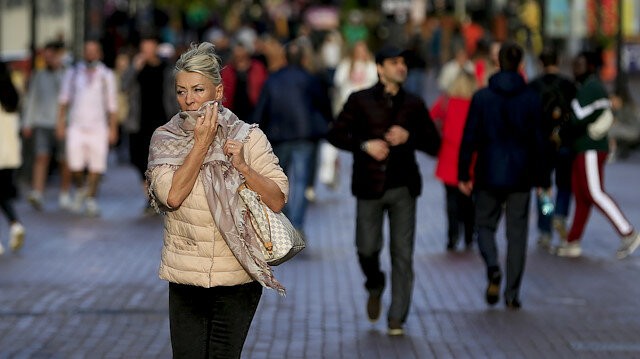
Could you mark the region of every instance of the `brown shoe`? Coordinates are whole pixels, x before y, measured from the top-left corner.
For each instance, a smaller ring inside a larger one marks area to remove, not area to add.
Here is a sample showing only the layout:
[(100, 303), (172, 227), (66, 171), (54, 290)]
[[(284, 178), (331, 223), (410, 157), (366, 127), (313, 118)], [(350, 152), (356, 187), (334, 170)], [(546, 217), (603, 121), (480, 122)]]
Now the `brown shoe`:
[(381, 295), (370, 294), (367, 303), (367, 312), (368, 318), (371, 323), (375, 322), (379, 319), (381, 311)]

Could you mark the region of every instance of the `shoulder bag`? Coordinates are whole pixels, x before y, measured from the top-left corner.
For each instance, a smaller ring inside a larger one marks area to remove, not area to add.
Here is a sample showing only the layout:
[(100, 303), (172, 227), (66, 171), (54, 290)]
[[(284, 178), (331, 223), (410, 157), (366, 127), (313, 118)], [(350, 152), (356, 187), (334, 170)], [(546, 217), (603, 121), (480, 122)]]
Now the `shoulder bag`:
[(250, 215), (251, 223), (263, 245), (263, 252), (265, 257), (265, 261), (270, 265), (275, 266), (285, 262), (292, 258), (306, 246), (303, 237), (293, 226), (285, 215), (281, 212), (276, 213), (263, 203), (259, 195), (244, 184), (238, 188), (238, 193), (246, 205)]

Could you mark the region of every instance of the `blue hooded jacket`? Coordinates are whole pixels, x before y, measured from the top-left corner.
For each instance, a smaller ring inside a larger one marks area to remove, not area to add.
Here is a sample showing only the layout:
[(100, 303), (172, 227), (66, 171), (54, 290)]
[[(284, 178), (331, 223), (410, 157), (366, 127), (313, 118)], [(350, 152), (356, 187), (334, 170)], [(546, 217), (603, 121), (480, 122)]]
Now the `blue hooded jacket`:
[(534, 186), (548, 188), (550, 184), (549, 159), (544, 156), (546, 143), (542, 131), (542, 105), (538, 94), (526, 84), (521, 75), (516, 72), (500, 71), (489, 79), (488, 87), (479, 90), (473, 96), (466, 123), (459, 156), (459, 181), (467, 181), (473, 177), (469, 170), (474, 153), (477, 155), (473, 172), (474, 188), (496, 190), (525, 191)]

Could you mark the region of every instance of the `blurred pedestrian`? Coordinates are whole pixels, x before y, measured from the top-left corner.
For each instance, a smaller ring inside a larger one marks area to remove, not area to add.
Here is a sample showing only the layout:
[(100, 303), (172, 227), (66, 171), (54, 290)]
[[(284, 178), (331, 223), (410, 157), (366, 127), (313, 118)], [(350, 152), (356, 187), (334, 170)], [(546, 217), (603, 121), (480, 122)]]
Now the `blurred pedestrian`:
[[(336, 116), (342, 109), (349, 96), (354, 92), (368, 88), (376, 84), (378, 80), (376, 64), (367, 44), (364, 40), (359, 40), (352, 44), (347, 54), (338, 64), (332, 81), (334, 89), (332, 103), (333, 115)], [(324, 140), (320, 145), (319, 154), (320, 155), (318, 173), (319, 171), (319, 181), (333, 189), (337, 188), (340, 179), (339, 168), (339, 152), (337, 148)]]
[(75, 192), (72, 206), (73, 210), (79, 213), (86, 207), (87, 216), (96, 216), (100, 214), (100, 209), (96, 199), (100, 180), (107, 167), (109, 146), (116, 143), (118, 136), (117, 105), (117, 91), (114, 73), (100, 61), (102, 54), (101, 46), (98, 41), (89, 39), (84, 44), (84, 59), (66, 71), (59, 96), (59, 109), (56, 132), (59, 139), (66, 138), (66, 151), (67, 161), (75, 188)]
[[(539, 96), (527, 85), (518, 71), (522, 65), (523, 49), (515, 43), (505, 43), (501, 48), (499, 54), (500, 71), (490, 78), (488, 86), (476, 92), (471, 101), (460, 150), (458, 172), (460, 190), (468, 196), (473, 190), (476, 206), (476, 226), (478, 233), (478, 245), (485, 263), (488, 282), (485, 298), (489, 306), (498, 302), (502, 275), (496, 243), (496, 229), (504, 209), (506, 216), (507, 253), (506, 258), (506, 281), (503, 298), (508, 309), (520, 309), (520, 287), (523, 275), (526, 256), (530, 193), (533, 186), (548, 188), (550, 180), (545, 156), (541, 155), (545, 147), (541, 124), (541, 105)], [(473, 168), (473, 182), (470, 169), (473, 155), (477, 154)]]
[(318, 141), (326, 135), (329, 123), (332, 117), (329, 97), (326, 89), (320, 80), (305, 68), (310, 60), (310, 49), (298, 41), (294, 41), (286, 45), (287, 66), (270, 75), (264, 86), (254, 113), (254, 122), (258, 123), (273, 145), (274, 151), (291, 182), (291, 190), (289, 199), (284, 211), (294, 227), (302, 233), (308, 201), (305, 195), (306, 187), (310, 182), (315, 164), (316, 148)]
[(601, 65), (601, 59), (595, 51), (583, 51), (574, 59), (573, 68), (575, 79), (579, 85), (576, 96), (571, 102), (573, 116), (569, 131), (573, 141), (572, 145), (576, 155), (572, 168), (572, 188), (576, 206), (572, 224), (566, 240), (562, 241), (555, 251), (558, 256), (569, 257), (579, 257), (582, 251), (580, 243), (592, 206), (595, 204), (611, 223), (621, 237), (622, 242), (617, 252), (617, 257), (621, 259), (626, 257), (635, 251), (640, 243), (640, 236), (612, 198), (607, 194), (604, 188), (604, 168), (609, 150), (607, 134), (613, 121), (613, 116), (607, 92), (597, 74), (597, 70)]
[(368, 88), (376, 84), (378, 79), (376, 64), (368, 46), (365, 41), (361, 40), (355, 42), (351, 47), (346, 57), (338, 63), (333, 80), (333, 85), (335, 88), (335, 94), (333, 100), (333, 109), (335, 116), (341, 111), (348, 97), (354, 92)]
[[(25, 229), (19, 220), (13, 206), (12, 201), (17, 195), (17, 189), (15, 181), (15, 170), (20, 167), (22, 162), (21, 153), (21, 143), (19, 133), (19, 116), (18, 109), (20, 98), (18, 91), (12, 81), (9, 69), (4, 62), (0, 62), (0, 176), (0, 209), (5, 215), (10, 225), (9, 230), (10, 234), (9, 245), (13, 251), (17, 251), (23, 246), (25, 233)], [(5, 249), (0, 241), (0, 254), (4, 254)]]
[(154, 133), (151, 142), (148, 176), (154, 203), (166, 211), (160, 277), (169, 282), (169, 317), (173, 358), (240, 358), (243, 345), (262, 293), (262, 285), (283, 293), (284, 289), (274, 277), (270, 267), (265, 263), (260, 242), (252, 226), (245, 222), (245, 208), (236, 190), (243, 182), (258, 193), (265, 204), (277, 212), (283, 208), (288, 190), (288, 180), (281, 168), (268, 140), (261, 130), (242, 121), (234, 113), (220, 105), (224, 91), (220, 72), (221, 64), (213, 45), (207, 42), (193, 46), (180, 56), (175, 66), (177, 100), (182, 111)]
[(389, 218), (391, 269), (391, 301), (387, 317), (388, 335), (404, 335), (403, 329), (409, 310), (413, 285), (413, 252), (415, 240), (416, 214), (416, 199), (421, 191), (421, 179), (415, 156), (416, 148), (435, 156), (440, 146), (440, 138), (422, 99), (405, 91), (402, 86), (407, 76), (407, 67), (404, 61), (402, 50), (394, 47), (384, 47), (375, 55), (379, 82), (372, 87), (352, 94), (334, 123), (328, 135), (328, 141), (339, 148), (353, 153), (352, 193), (357, 198), (356, 229), (356, 244), (359, 263), (366, 279), (365, 286), (368, 293), (366, 308), (369, 321), (377, 321), (381, 311), (381, 299), (385, 286), (385, 276), (380, 267), (380, 254), (383, 244), (383, 219), (386, 212)]
[(41, 210), (43, 205), (43, 196), (52, 156), (56, 159), (61, 179), (58, 200), (59, 207), (66, 210), (71, 209), (71, 198), (69, 192), (71, 185), (71, 176), (67, 167), (64, 140), (57, 140), (55, 132), (58, 108), (58, 98), (65, 69), (62, 65), (61, 58), (64, 45), (59, 42), (51, 42), (45, 45), (42, 54), (45, 67), (36, 71), (30, 80), (23, 113), (23, 124), (22, 135), (27, 139), (33, 137), (35, 159), (32, 171), (32, 189), (28, 196), (28, 200), (35, 209)]
[[(576, 87), (573, 81), (561, 74), (558, 65), (558, 55), (554, 48), (547, 47), (538, 55), (543, 67), (543, 74), (533, 80), (530, 84), (541, 97), (542, 105), (542, 116), (543, 135), (547, 142), (547, 149), (545, 153), (551, 164), (556, 188), (555, 201), (551, 199), (552, 193), (543, 192), (536, 197), (537, 201), (536, 210), (537, 215), (538, 245), (550, 250), (552, 241), (552, 225), (558, 232), (561, 239), (566, 239), (567, 234), (566, 223), (571, 200), (571, 167), (573, 159), (573, 153), (569, 140), (562, 141), (559, 135), (563, 127), (567, 125), (571, 115), (571, 103), (576, 93)], [(544, 202), (552, 203), (552, 207), (544, 207), (550, 205)]]
[(438, 85), (441, 92), (446, 93), (453, 82), (462, 71), (470, 72), (474, 72), (474, 64), (470, 60), (466, 51), (462, 44), (459, 44), (454, 47), (455, 51), (455, 57), (444, 64), (438, 78)]
[(449, 85), (445, 93), (439, 96), (430, 110), (431, 116), (441, 130), (442, 142), (438, 155), (438, 160), (435, 171), (435, 176), (443, 182), (445, 188), (446, 208), (448, 227), (447, 234), (448, 238), (446, 248), (449, 252), (455, 250), (459, 239), (459, 233), (460, 223), (464, 228), (464, 242), (467, 249), (472, 248), (474, 237), (474, 205), (471, 197), (462, 193), (458, 187), (458, 161), (461, 142), (471, 100), (477, 86), (474, 73), (468, 69), (462, 69)]
[(263, 64), (257, 60), (253, 59), (247, 48), (242, 43), (238, 42), (232, 45), (231, 56), (228, 63), (221, 71), (222, 80), (225, 85), (225, 91), (223, 105), (234, 112), (238, 117), (244, 121), (250, 121), (252, 116), (263, 86), (268, 76), (268, 72)]
[(171, 65), (161, 59), (158, 55), (159, 40), (153, 34), (146, 34), (140, 41), (138, 53), (134, 56), (129, 67), (122, 76), (121, 83), (121, 89), (127, 95), (129, 112), (123, 123), (124, 131), (128, 133), (129, 147), (129, 159), (138, 172), (144, 196), (147, 201), (145, 213), (154, 213), (148, 201), (148, 184), (145, 177), (149, 152), (149, 145), (153, 132), (169, 118), (179, 111), (175, 97), (175, 82), (173, 78), (173, 69)]

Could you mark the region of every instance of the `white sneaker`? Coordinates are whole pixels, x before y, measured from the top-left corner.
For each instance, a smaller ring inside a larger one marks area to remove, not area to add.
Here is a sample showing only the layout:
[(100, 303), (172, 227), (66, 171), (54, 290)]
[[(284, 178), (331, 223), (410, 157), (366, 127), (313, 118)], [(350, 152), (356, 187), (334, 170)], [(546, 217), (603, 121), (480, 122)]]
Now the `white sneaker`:
[(41, 211), (43, 206), (42, 193), (34, 190), (29, 193), (28, 197), (28, 201), (32, 206), (32, 207), (38, 211)]
[(59, 207), (64, 210), (71, 210), (73, 206), (73, 203), (70, 195), (69, 192), (60, 192), (58, 200)]
[(95, 198), (93, 197), (87, 197), (85, 201), (87, 215), (91, 217), (96, 217), (100, 215), (100, 209), (98, 204)]
[(622, 239), (622, 244), (618, 250), (616, 254), (618, 259), (622, 259), (633, 253), (637, 249), (640, 244), (640, 233), (634, 232), (627, 236)]
[(25, 230), (22, 224), (18, 223), (15, 223), (10, 226), (10, 238), (9, 245), (12, 251), (16, 252), (21, 249), (24, 243)]
[(562, 257), (575, 258), (580, 257), (582, 252), (581, 247), (579, 241), (567, 242), (566, 240), (562, 240), (559, 246), (556, 247), (554, 252), (558, 256)]
[(86, 189), (77, 189), (75, 193), (73, 201), (71, 205), (71, 210), (76, 213), (81, 213), (82, 211), (85, 200), (87, 193)]

